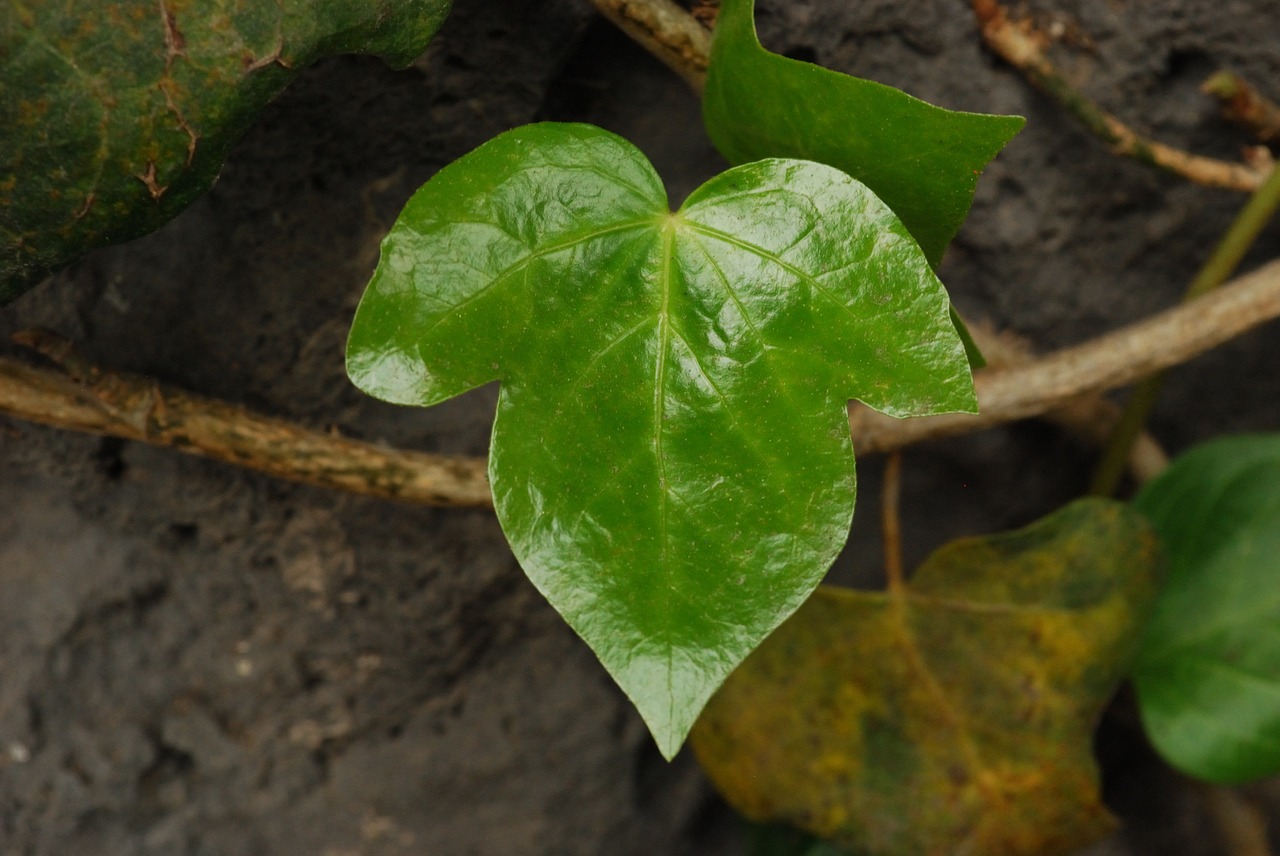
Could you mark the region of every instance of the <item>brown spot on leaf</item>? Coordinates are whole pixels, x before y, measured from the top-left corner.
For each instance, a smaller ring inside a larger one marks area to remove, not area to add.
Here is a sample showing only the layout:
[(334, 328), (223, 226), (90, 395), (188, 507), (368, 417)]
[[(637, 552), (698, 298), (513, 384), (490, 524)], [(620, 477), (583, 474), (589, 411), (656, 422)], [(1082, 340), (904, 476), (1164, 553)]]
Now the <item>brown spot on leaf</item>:
[(154, 161), (148, 161), (145, 173), (135, 175), (135, 177), (142, 181), (147, 188), (149, 193), (154, 201), (158, 201), (164, 194), (168, 187), (158, 185), (156, 178), (156, 171)]
[(164, 30), (166, 53), (166, 68), (170, 67), (175, 58), (186, 55), (186, 40), (178, 26), (175, 14), (164, 0), (159, 0), (159, 4)]

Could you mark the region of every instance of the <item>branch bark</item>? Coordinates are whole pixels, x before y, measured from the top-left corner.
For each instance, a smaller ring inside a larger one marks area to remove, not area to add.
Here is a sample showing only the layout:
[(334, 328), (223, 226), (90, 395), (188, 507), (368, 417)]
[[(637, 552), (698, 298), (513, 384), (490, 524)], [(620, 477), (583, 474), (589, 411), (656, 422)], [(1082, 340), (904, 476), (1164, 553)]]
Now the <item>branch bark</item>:
[[(286, 421), (256, 414), (222, 401), (186, 393), (144, 377), (75, 366), (73, 357), (65, 353), (61, 358), (73, 371), (37, 367), (12, 358), (0, 358), (0, 412), (38, 423), (169, 447), (312, 485), (428, 505), (491, 507), (485, 461), (390, 449), (302, 427)], [(50, 351), (47, 339), (39, 350)]]

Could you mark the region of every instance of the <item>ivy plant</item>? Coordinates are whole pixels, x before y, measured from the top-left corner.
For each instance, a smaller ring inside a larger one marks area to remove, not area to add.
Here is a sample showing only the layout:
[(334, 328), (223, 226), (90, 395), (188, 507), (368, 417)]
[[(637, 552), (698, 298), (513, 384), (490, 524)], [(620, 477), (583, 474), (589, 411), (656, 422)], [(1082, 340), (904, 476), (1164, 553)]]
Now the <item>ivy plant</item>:
[(1217, 439), (1187, 452), (1140, 493), (1134, 504), (1150, 517), (1170, 555), (1170, 576), (1145, 637), (1133, 674), (1143, 720), (1153, 744), (1171, 764), (1207, 781), (1242, 782), (1280, 773), (1280, 595), (1275, 576), (1280, 562), (1280, 435), (1255, 435)]
[(366, 392), (394, 403), (430, 405), (494, 380), (502, 381), (488, 467), (499, 520), (526, 574), (588, 644), (636, 705), (666, 757), (674, 755), (709, 697), (741, 660), (808, 597), (847, 539), (856, 482), (845, 406), (852, 397), (894, 416), (973, 410), (976, 404), (963, 346), (948, 317), (948, 299), (919, 246), (892, 211), (860, 182), (831, 167), (805, 161), (769, 159), (733, 168), (699, 187), (673, 214), (657, 173), (636, 148), (604, 130), (584, 125), (540, 124), (506, 132), (439, 172), (410, 200), (384, 242), (380, 262), (356, 314), (347, 349), (348, 374)]

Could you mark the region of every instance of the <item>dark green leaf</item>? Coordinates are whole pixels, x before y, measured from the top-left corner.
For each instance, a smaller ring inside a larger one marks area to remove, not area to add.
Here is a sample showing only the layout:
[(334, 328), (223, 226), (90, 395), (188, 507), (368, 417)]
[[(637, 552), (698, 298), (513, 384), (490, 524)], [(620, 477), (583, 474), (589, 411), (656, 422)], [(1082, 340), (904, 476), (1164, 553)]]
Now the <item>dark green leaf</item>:
[(1280, 435), (1231, 437), (1211, 442), (1186, 453), (1141, 492), (1134, 504), (1152, 519), (1169, 555), (1170, 576), (1144, 640), (1133, 675), (1143, 718), (1153, 744), (1170, 763), (1190, 774), (1213, 781), (1239, 782), (1280, 773)]
[(0, 306), (44, 277), (95, 247), (136, 237), (164, 224), (212, 184), (228, 150), (259, 110), (309, 62), (338, 53), (373, 53), (396, 65), (406, 65), (422, 51), (447, 14), (450, 0), (138, 0), (55, 3), (44, 0), (7, 0), (0, 4)]
[(1114, 824), (1101, 802), (1090, 742), (1099, 712), (1124, 675), (1156, 590), (1157, 543), (1144, 518), (1122, 503), (1083, 499), (1018, 532), (955, 541), (930, 557), (903, 589), (881, 593), (822, 587), (736, 671), (711, 701), (690, 738), (704, 768), (731, 804), (753, 820), (790, 823), (864, 856), (958, 853), (1040, 856), (1069, 853), (1103, 835)]
[(829, 164), (861, 180), (894, 210), (935, 266), (969, 211), (979, 173), (1023, 126), (1023, 118), (945, 111), (890, 87), (770, 53), (757, 40), (753, 18), (754, 0), (721, 0), (703, 103), (705, 125), (716, 147), (733, 164), (769, 157), (803, 158)]
[(640, 710), (666, 756), (674, 754), (710, 694), (745, 656), (810, 594), (846, 539), (856, 487), (845, 405), (853, 397), (895, 416), (973, 409), (975, 401), (962, 347), (948, 317), (947, 296), (900, 222), (871, 192), (835, 169), (807, 162), (770, 160), (730, 170), (699, 188), (674, 215), (653, 167), (626, 141), (590, 126), (543, 124), (509, 131), (441, 171), (412, 198), (384, 243), (381, 261), (356, 315), (348, 348), (348, 371), (356, 384), (377, 397), (408, 404), (432, 404), (493, 380), (502, 380), (489, 463), (498, 517), (526, 573), (600, 658)]

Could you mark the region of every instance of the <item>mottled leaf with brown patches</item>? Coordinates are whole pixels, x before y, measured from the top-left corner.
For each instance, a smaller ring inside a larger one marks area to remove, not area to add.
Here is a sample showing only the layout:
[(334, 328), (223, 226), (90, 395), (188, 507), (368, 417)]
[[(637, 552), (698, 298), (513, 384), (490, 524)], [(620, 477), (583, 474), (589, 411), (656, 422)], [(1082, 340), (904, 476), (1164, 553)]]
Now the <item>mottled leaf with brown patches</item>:
[(954, 542), (933, 555), (899, 593), (860, 592), (824, 587), (755, 652), (712, 699), (691, 738), (704, 767), (732, 804), (752, 819), (787, 822), (865, 854), (1051, 854), (1068, 852), (1105, 834), (1114, 822), (1100, 802), (1090, 737), (1102, 707), (1123, 676), (1154, 592), (1158, 560), (1154, 538), (1140, 515), (1119, 503), (1090, 499), (1072, 504), (1022, 531)]
[(72, 4), (9, 0), (0, 5), (0, 306), (92, 248), (133, 238), (158, 228), (211, 186), (228, 151), (259, 110), (306, 65), (325, 55), (370, 52), (399, 67), (420, 55), (448, 12), (450, 0), (94, 0)]

